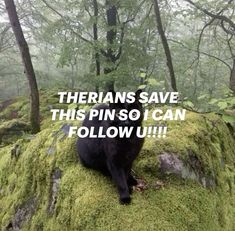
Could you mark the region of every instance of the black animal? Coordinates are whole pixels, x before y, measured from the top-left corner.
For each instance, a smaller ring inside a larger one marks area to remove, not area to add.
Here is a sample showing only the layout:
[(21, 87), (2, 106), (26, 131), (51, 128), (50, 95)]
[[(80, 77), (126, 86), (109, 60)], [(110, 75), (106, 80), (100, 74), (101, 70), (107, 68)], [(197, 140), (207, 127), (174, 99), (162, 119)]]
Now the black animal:
[[(106, 175), (110, 175), (117, 187), (119, 194), (121, 204), (129, 204), (131, 200), (130, 195), (132, 191), (132, 186), (137, 185), (137, 181), (131, 174), (131, 170), (133, 162), (136, 158), (142, 147), (144, 140), (145, 139), (136, 137), (136, 128), (141, 125), (143, 118), (143, 110), (141, 105), (138, 100), (141, 90), (137, 90), (135, 98), (135, 102), (130, 104), (126, 103), (113, 103), (108, 105), (102, 104), (96, 107), (96, 109), (101, 110), (101, 109), (110, 110), (115, 109), (117, 115), (114, 121), (99, 121), (98, 119), (88, 120), (88, 114), (83, 122), (83, 126), (90, 128), (91, 126), (95, 127), (96, 135), (98, 132), (98, 128), (102, 126), (105, 130), (111, 126), (129, 126), (134, 128), (130, 138), (122, 138), (118, 137), (114, 138), (78, 138), (77, 143), (77, 150), (81, 163), (85, 166), (99, 171)], [(135, 121), (128, 120), (124, 121), (120, 121), (118, 117), (118, 112), (122, 109), (126, 109), (129, 111), (133, 109), (138, 109), (141, 114), (139, 120)]]

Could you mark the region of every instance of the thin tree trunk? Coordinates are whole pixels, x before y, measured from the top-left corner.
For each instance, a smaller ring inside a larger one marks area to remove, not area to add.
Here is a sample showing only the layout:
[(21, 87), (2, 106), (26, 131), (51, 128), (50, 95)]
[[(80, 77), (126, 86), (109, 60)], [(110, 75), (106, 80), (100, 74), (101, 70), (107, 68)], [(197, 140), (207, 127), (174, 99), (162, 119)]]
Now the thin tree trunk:
[(167, 64), (169, 71), (171, 82), (171, 86), (174, 91), (177, 91), (177, 88), (175, 74), (172, 59), (170, 50), (166, 36), (163, 27), (160, 12), (158, 1), (159, 0), (154, 0), (154, 6), (156, 18), (158, 31), (160, 35), (164, 49), (166, 57), (167, 63)]
[(71, 89), (74, 89), (75, 85), (75, 75), (74, 66), (77, 64), (71, 64), (71, 69), (72, 73), (71, 78)]
[(26, 41), (20, 24), (15, 5), (13, 0), (4, 0), (6, 8), (11, 25), (13, 31), (18, 45), (19, 47), (22, 59), (29, 85), (30, 91), (31, 103), (30, 120), (32, 128), (32, 133), (36, 133), (40, 131), (39, 102), (39, 96), (37, 84), (35, 75), (29, 51), (28, 45)]
[(195, 100), (197, 99), (198, 83), (198, 67), (200, 63), (199, 64), (199, 60), (198, 58), (196, 66), (193, 71), (193, 84), (194, 82), (193, 87), (193, 95), (192, 95)]
[[(98, 15), (98, 5), (97, 0), (93, 0), (94, 14), (95, 19), (95, 23), (93, 25), (93, 33), (95, 45), (96, 47), (95, 46), (96, 51), (95, 54), (96, 70), (96, 76), (99, 76), (100, 74), (100, 57), (97, 46), (98, 38), (98, 29), (97, 25)], [(99, 86), (97, 81), (96, 86), (96, 92), (99, 92)]]
[[(117, 31), (116, 32), (117, 20), (117, 9), (115, 5), (109, 0), (106, 0), (106, 4), (107, 10), (106, 9), (107, 22), (109, 29), (106, 36), (108, 49), (107, 50), (107, 55), (106, 57), (109, 65), (110, 63), (111, 67), (105, 68), (104, 71), (105, 74), (111, 73), (114, 69), (116, 58), (112, 47), (116, 39)], [(106, 82), (106, 90), (114, 90), (114, 81), (112, 80)]]
[(15, 75), (16, 84), (17, 96), (21, 95), (20, 94), (19, 89), (19, 82), (18, 77), (19, 76)]
[(230, 79), (230, 88), (233, 92), (234, 96), (235, 94), (235, 59), (233, 59), (233, 66), (231, 70)]

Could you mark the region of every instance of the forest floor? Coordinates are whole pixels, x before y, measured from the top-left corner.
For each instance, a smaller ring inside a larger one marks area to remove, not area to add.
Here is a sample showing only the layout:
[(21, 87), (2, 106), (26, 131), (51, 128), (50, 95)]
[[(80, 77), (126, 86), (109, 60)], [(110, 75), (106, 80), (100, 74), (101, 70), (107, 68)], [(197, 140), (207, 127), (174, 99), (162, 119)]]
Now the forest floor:
[[(232, 133), (220, 116), (213, 113), (203, 114), (188, 112), (185, 121), (173, 121), (168, 123), (168, 133), (166, 139), (147, 138), (143, 148), (133, 168), (135, 174), (145, 186), (141, 190), (137, 187), (132, 194), (132, 203), (126, 207), (119, 204), (116, 189), (110, 180), (96, 172), (82, 167), (77, 158), (75, 143), (77, 138), (67, 138), (67, 128), (73, 124), (78, 126), (79, 122), (62, 121), (52, 122), (50, 118), (50, 108), (65, 108), (69, 106), (59, 104), (56, 95), (52, 92), (42, 92), (41, 99), (42, 131), (36, 135), (30, 135), (27, 122), (29, 108), (27, 98), (19, 97), (4, 104), (0, 109), (0, 143), (0, 224), (1, 230), (30, 230), (35, 231), (66, 230), (70, 231), (85, 230), (164, 230), (171, 231), (175, 230), (208, 231), (235, 231), (235, 141)], [(149, 126), (154, 122), (150, 119), (144, 123)]]

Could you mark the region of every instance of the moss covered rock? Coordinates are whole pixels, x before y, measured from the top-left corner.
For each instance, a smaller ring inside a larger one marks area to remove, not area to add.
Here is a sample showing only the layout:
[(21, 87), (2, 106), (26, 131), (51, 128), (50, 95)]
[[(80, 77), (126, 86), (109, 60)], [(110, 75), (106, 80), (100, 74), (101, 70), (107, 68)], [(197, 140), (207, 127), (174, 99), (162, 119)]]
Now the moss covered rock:
[[(28, 97), (21, 96), (23, 97), (18, 97), (1, 102), (0, 103), (0, 144), (4, 145), (9, 144), (14, 142), (25, 133), (29, 133), (30, 129), (29, 124), (28, 126), (30, 107), (30, 102)], [(59, 100), (55, 90), (48, 91), (40, 90), (40, 114), (41, 128), (43, 129), (48, 126), (51, 120), (51, 114), (50, 110), (55, 108), (58, 109), (66, 109), (70, 106), (67, 104), (59, 104)]]
[(12, 119), (25, 117), (28, 113), (28, 110), (26, 114), (26, 111), (23, 109), (28, 106), (26, 105), (29, 103), (27, 99), (28, 98), (22, 97), (17, 97), (17, 98), (5, 101), (0, 104), (0, 119), (3, 120), (10, 120)]
[[(77, 160), (75, 144), (76, 138), (67, 138), (66, 127), (70, 125), (63, 122), (49, 123), (47, 128), (31, 139), (22, 139), (17, 142), (21, 153), (16, 159), (11, 156), (14, 145), (10, 145), (0, 149), (0, 226), (2, 230), (27, 230), (38, 231), (66, 230), (70, 231), (85, 230), (168, 230), (172, 230), (229, 231), (235, 230), (235, 195), (234, 188), (235, 172), (234, 168), (235, 154), (235, 142), (224, 122), (218, 116), (211, 114), (205, 116), (189, 112), (185, 122), (169, 122), (167, 138), (163, 139), (147, 138), (142, 151), (135, 163), (134, 170), (136, 174), (147, 182), (147, 188), (141, 192), (133, 191), (132, 202), (129, 206), (123, 206), (119, 204), (116, 189), (111, 180), (92, 170), (84, 169)], [(209, 189), (195, 181), (160, 172), (161, 163), (159, 157), (164, 153), (175, 154), (190, 169), (195, 167), (190, 160), (192, 154), (197, 160), (200, 167), (194, 171), (212, 178), (215, 180), (215, 187)], [(162, 187), (156, 187), (159, 181), (163, 182)], [(147, 124), (154, 123), (150, 119)]]
[(29, 132), (30, 130), (30, 125), (20, 120), (14, 119), (12, 120), (3, 122), (0, 126), (0, 146), (3, 142), (5, 144), (9, 144), (14, 142), (20, 138), (25, 132)]
[[(16, 98), (0, 102), (0, 120), (9, 120), (18, 118), (24, 121), (28, 121), (29, 119), (30, 103), (29, 97), (21, 96), (23, 97), (16, 97)], [(54, 108), (61, 109), (67, 109), (69, 105), (65, 104), (59, 104), (59, 100), (58, 95), (55, 90), (48, 91), (42, 90), (40, 90), (40, 111), (41, 121), (43, 122), (44, 119), (46, 119), (51, 116), (50, 109)]]

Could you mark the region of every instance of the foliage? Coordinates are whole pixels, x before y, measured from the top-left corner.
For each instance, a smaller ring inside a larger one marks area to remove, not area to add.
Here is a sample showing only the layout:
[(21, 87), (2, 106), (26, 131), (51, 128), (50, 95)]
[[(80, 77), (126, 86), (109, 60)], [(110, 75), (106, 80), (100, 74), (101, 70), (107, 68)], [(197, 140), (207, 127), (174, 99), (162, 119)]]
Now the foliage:
[[(115, 71), (107, 76), (103, 74), (104, 68), (111, 65), (101, 51), (107, 49), (106, 33), (109, 28), (107, 28), (105, 5), (104, 1), (98, 1), (98, 17), (93, 17), (94, 9), (92, 1), (77, 0), (61, 1), (34, 1), (23, 0), (18, 3), (19, 14), (28, 39), (38, 80), (40, 87), (47, 88), (57, 85), (86, 91), (95, 90), (95, 85), (100, 85), (100, 90), (104, 90), (105, 82), (115, 80), (116, 90), (134, 90), (140, 86), (148, 91), (169, 91), (169, 77), (166, 71), (166, 63), (165, 56), (157, 30), (154, 16), (152, 0), (140, 1), (128, 1), (122, 2), (116, 1), (118, 8), (117, 38), (111, 48), (118, 50), (120, 44), (121, 28), (125, 24), (122, 48), (122, 54), (119, 61), (114, 65)], [(161, 1), (161, 15), (173, 58), (178, 87), (183, 99), (186, 97), (199, 109), (203, 111), (216, 107), (207, 104), (208, 108), (204, 108), (206, 100), (221, 99), (219, 107), (225, 107), (225, 102), (221, 102), (227, 97), (225, 92), (228, 88), (230, 74), (228, 66), (232, 67), (231, 51), (234, 41), (230, 38), (230, 48), (228, 44), (228, 36), (215, 22), (203, 28), (210, 20), (200, 11), (187, 4), (181, 4), (175, 1)], [(9, 46), (2, 52), (0, 48), (0, 78), (1, 86), (6, 85), (0, 93), (0, 98), (9, 98), (9, 95), (21, 95), (26, 93), (25, 80), (13, 40), (6, 39), (12, 34), (9, 30), (4, 34), (4, 28), (8, 25), (6, 20), (0, 27), (0, 33)], [(222, 1), (194, 1), (212, 12), (217, 12), (227, 5)], [(99, 54), (101, 66), (101, 76), (97, 78), (95, 63), (95, 51)], [(98, 27), (98, 40), (94, 42), (92, 33), (94, 22)], [(8, 64), (15, 67), (6, 72), (1, 66), (5, 67)], [(224, 16), (230, 13), (231, 5), (224, 10)], [(146, 76), (140, 76), (143, 69)]]

